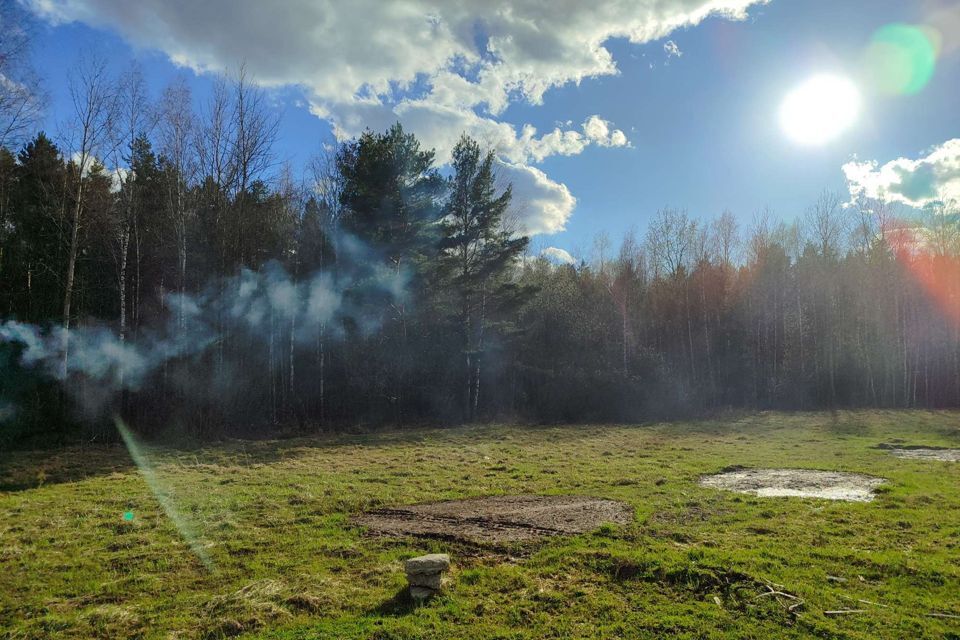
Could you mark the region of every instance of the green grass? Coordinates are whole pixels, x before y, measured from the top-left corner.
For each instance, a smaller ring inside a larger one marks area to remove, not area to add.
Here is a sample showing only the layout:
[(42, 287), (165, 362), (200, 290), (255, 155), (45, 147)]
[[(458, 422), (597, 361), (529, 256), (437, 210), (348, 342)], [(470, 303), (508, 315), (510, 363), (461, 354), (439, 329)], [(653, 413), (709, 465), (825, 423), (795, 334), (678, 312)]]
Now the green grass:
[[(260, 442), (231, 442), (191, 450), (150, 447), (145, 452), (160, 491), (211, 561), (208, 569), (184, 541), (122, 446), (0, 455), (0, 638), (199, 638), (235, 634), (267, 638), (802, 638), (960, 638), (960, 619), (929, 617), (929, 613), (960, 615), (960, 464), (903, 460), (871, 447), (898, 438), (909, 444), (960, 446), (960, 413), (871, 411), (803, 414), (771, 413), (706, 421), (635, 426), (477, 427)], [(636, 509), (635, 523), (627, 527), (600, 526), (591, 534), (548, 541), (535, 548), (499, 553), (437, 540), (370, 537), (348, 523), (348, 515), (367, 508), (429, 500), (523, 492), (587, 494), (624, 500)], [(820, 468), (872, 473), (890, 479), (874, 502), (861, 504), (787, 498), (759, 498), (698, 487), (698, 476), (730, 465)], [(443, 595), (416, 608), (403, 597), (402, 559), (428, 552), (450, 552), (455, 567)], [(825, 610), (862, 609), (866, 612), (827, 617)], [(798, 599), (766, 595), (769, 585)]]

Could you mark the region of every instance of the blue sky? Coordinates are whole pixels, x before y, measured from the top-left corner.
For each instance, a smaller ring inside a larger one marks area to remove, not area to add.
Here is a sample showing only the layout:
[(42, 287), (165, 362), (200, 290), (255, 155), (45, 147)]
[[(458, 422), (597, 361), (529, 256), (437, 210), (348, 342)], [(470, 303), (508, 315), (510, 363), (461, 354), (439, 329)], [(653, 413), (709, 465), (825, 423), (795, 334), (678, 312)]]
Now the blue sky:
[[(326, 14), (290, 18), (283, 28), (307, 30), (315, 19), (349, 37), (335, 49), (317, 52), (317, 73), (308, 58), (313, 49), (284, 34), (242, 21), (203, 24), (207, 14), (182, 17), (191, 3), (162, 2), (140, 13), (112, 0), (54, 0), (33, 5), (39, 16), (34, 61), (51, 97), (46, 128), (53, 132), (68, 113), (66, 70), (78, 50), (96, 50), (121, 71), (132, 58), (140, 63), (154, 95), (179, 74), (187, 79), (199, 103), (209, 94), (212, 76), (170, 62), (171, 55), (183, 63), (212, 69), (234, 66), (240, 56), (271, 88), (272, 104), (283, 113), (276, 155), (299, 168), (325, 142), (334, 141), (332, 123), (343, 138), (359, 131), (356, 117), (375, 128), (399, 118), (442, 150), (449, 138), (434, 133), (466, 121), (483, 133), (509, 123), (520, 139), (523, 125), (534, 125), (540, 137), (555, 129), (572, 132), (572, 148), (544, 140), (543, 158), (501, 130), (489, 139), (507, 156), (520, 193), (530, 193), (528, 209), (547, 208), (538, 245), (588, 250), (595, 234), (603, 230), (615, 238), (631, 227), (641, 230), (658, 208), (667, 205), (686, 207), (694, 217), (712, 217), (729, 208), (745, 225), (765, 205), (787, 220), (802, 212), (823, 188), (847, 192), (844, 163), (876, 161), (877, 167), (866, 167), (859, 187), (895, 199), (895, 189), (880, 176), (884, 163), (901, 163), (909, 169), (960, 134), (960, 58), (953, 47), (958, 3), (891, 0), (774, 0), (766, 5), (740, 0), (741, 20), (724, 15), (699, 16), (696, 1), (652, 2), (650, 35), (638, 36), (649, 18), (627, 16), (636, 30), (629, 37), (594, 27), (600, 19), (588, 14), (567, 16), (580, 31), (563, 31), (556, 42), (484, 16), (471, 17), (471, 2), (460, 3), (466, 19), (439, 3), (435, 19), (426, 2), (409, 3), (408, 12), (423, 11), (438, 23), (473, 25), (473, 43), (482, 54), (486, 37), (502, 32), (523, 45), (520, 52), (498, 51), (504, 63), (487, 69), (482, 61), (434, 63), (436, 39), (420, 46), (420, 33), (405, 34), (387, 21), (354, 28), (356, 17), (335, 3)], [(894, 22), (936, 28), (940, 49), (932, 79), (915, 95), (885, 95), (860, 84), (862, 106), (855, 124), (819, 148), (800, 145), (785, 137), (777, 116), (786, 93), (813, 75), (830, 72), (858, 81), (863, 74), (864, 55), (875, 31)], [(523, 88), (508, 93), (504, 104), (496, 109), (461, 97), (479, 88), (483, 68), (495, 77), (483, 88), (525, 77)], [(619, 71), (615, 74), (597, 71), (595, 49), (569, 45), (581, 33), (613, 33), (603, 44)], [(436, 73), (462, 69), (451, 97), (438, 98)], [(382, 78), (400, 80), (411, 71), (417, 79), (408, 89), (375, 87)], [(609, 127), (595, 136), (581, 125), (594, 115)], [(209, 44), (203, 30), (222, 29), (224, 44)], [(952, 155), (944, 150), (947, 183), (956, 178)], [(356, 60), (353, 77), (341, 81), (334, 76)], [(539, 73), (549, 80), (545, 91), (533, 86)], [(540, 29), (559, 31), (545, 13)], [(664, 44), (673, 41), (682, 55), (668, 55)], [(351, 50), (351, 42), (365, 39), (375, 44)], [(415, 59), (409, 66), (389, 56)], [(627, 146), (612, 134), (622, 130)], [(428, 109), (417, 101), (428, 96)]]

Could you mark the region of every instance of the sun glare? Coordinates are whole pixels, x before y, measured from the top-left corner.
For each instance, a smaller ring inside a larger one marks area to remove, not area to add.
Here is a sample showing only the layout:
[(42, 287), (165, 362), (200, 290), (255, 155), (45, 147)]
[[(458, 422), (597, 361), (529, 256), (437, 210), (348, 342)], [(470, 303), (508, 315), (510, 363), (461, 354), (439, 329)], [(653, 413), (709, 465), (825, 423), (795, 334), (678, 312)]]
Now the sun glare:
[(860, 111), (860, 96), (857, 87), (848, 79), (840, 76), (824, 74), (812, 77), (791, 91), (783, 100), (780, 110), (780, 123), (787, 136), (797, 143), (812, 146), (822, 145), (834, 139), (855, 123)]

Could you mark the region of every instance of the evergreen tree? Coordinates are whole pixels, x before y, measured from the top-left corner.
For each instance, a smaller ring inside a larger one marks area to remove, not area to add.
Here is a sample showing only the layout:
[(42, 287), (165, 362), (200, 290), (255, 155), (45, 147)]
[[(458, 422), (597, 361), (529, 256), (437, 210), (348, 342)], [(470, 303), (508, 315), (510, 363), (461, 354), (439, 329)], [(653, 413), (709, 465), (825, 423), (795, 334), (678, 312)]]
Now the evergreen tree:
[(130, 178), (124, 186), (129, 189), (130, 207), (130, 232), (129, 251), (130, 275), (127, 279), (127, 296), (131, 328), (138, 329), (143, 317), (143, 309), (148, 297), (155, 296), (161, 287), (163, 266), (169, 257), (172, 262), (173, 255), (164, 254), (163, 248), (174, 243), (163, 241), (172, 235), (172, 226), (168, 222), (169, 216), (165, 216), (163, 185), (159, 161), (149, 140), (142, 135), (134, 140), (129, 153)]
[(454, 149), (452, 159), (453, 174), (449, 180), (450, 192), (442, 224), (441, 255), (438, 260), (442, 281), (439, 289), (452, 299), (450, 312), (458, 327), (465, 371), (463, 393), (463, 414), (466, 419), (474, 418), (479, 405), (481, 362), (488, 330), (501, 324), (522, 299), (524, 293), (509, 276), (509, 271), (517, 257), (526, 249), (528, 237), (512, 235), (502, 224), (512, 197), (512, 184), (497, 195), (493, 152), (482, 153), (478, 142), (464, 135)]
[(354, 380), (364, 386), (364, 393), (382, 401), (369, 406), (379, 420), (389, 416), (398, 424), (404, 421), (409, 409), (434, 391), (414, 374), (415, 363), (421, 359), (421, 346), (430, 342), (424, 320), (409, 303), (424, 299), (426, 265), (437, 253), (437, 222), (442, 213), (441, 201), (446, 184), (434, 165), (434, 152), (421, 150), (417, 137), (404, 132), (399, 122), (382, 134), (367, 131), (358, 139), (342, 146), (335, 161), (341, 182), (340, 203), (343, 208), (341, 228), (358, 239), (363, 250), (356, 252), (357, 243), (341, 244), (341, 253), (353, 255), (338, 255), (338, 271), (351, 270), (356, 284), (351, 288), (351, 302), (359, 312), (352, 322), (354, 332), (364, 330), (363, 324), (372, 324), (378, 328), (371, 342), (355, 336), (345, 357)]
[(65, 167), (58, 147), (41, 131), (20, 151), (6, 220), (3, 277), (0, 283), (3, 292), (5, 312), (21, 319), (35, 322), (51, 320), (58, 312), (62, 295), (62, 276), (65, 266), (67, 231), (65, 224)]
[(342, 146), (337, 158), (337, 167), (344, 184), (340, 199), (345, 210), (343, 228), (379, 251), (392, 267), (399, 272), (403, 267), (414, 268), (424, 258), (431, 256), (434, 248), (433, 227), (441, 213), (439, 203), (445, 184), (434, 164), (434, 152), (421, 150), (419, 142), (413, 134), (407, 134), (398, 122), (383, 134), (367, 131), (358, 139)]

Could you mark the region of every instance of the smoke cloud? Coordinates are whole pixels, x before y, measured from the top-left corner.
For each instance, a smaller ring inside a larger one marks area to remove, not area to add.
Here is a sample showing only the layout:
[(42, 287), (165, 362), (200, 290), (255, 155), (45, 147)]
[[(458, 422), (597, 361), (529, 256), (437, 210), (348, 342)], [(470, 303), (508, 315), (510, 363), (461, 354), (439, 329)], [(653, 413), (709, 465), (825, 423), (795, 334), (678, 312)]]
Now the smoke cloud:
[[(88, 414), (102, 415), (102, 408), (120, 392), (143, 390), (169, 362), (195, 363), (226, 340), (243, 346), (249, 356), (244, 365), (259, 370), (256, 351), (277, 347), (282, 336), (284, 349), (313, 349), (321, 331), (325, 339), (338, 339), (347, 326), (362, 335), (369, 334), (383, 324), (382, 308), (406, 302), (409, 275), (405, 270), (392, 269), (355, 239), (342, 238), (339, 246), (343, 267), (319, 271), (304, 278), (294, 278), (279, 263), (271, 262), (258, 271), (244, 269), (236, 275), (209, 284), (199, 295), (165, 294), (163, 318), (123, 338), (114, 326), (100, 324), (79, 326), (68, 331), (61, 327), (45, 327), (11, 320), (0, 323), (0, 345), (13, 345), (19, 366), (64, 382), (82, 380), (83, 386), (67, 385)], [(199, 395), (211, 384), (195, 375), (181, 376), (180, 385), (188, 394)], [(16, 416), (16, 406), (0, 398), (0, 423)], [(372, 298), (384, 304), (369, 305)]]

